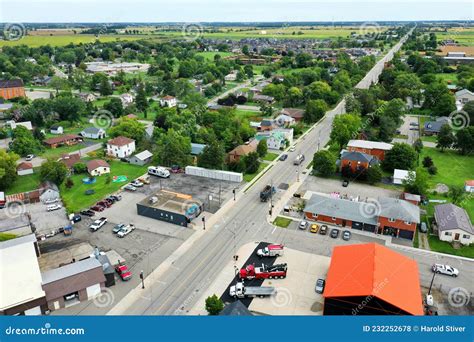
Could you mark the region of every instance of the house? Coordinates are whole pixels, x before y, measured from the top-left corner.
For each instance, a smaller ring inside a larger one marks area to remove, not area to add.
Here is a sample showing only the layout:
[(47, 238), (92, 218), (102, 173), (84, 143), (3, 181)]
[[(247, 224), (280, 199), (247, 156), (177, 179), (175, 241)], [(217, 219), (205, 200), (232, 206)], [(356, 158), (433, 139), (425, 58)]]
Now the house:
[(276, 150), (280, 150), (284, 149), (288, 144), (293, 144), (293, 129), (275, 129), (275, 130), (264, 132), (259, 132), (254, 138), (259, 141), (266, 140), (268, 149)]
[(361, 140), (350, 140), (347, 145), (347, 150), (351, 152), (359, 152), (373, 156), (377, 158), (378, 160), (383, 161), (385, 157), (385, 153), (393, 148), (393, 145), (388, 143), (371, 141)]
[(31, 121), (20, 122), (16, 122), (12, 120), (10, 120), (5, 123), (5, 124), (11, 128), (13, 130), (18, 127), (21, 126), (31, 131), (33, 130), (33, 127)]
[(275, 101), (274, 97), (266, 95), (263, 95), (257, 94), (253, 96), (252, 100), (255, 102), (270, 104), (271, 104)]
[(469, 180), (465, 181), (465, 190), (466, 192), (470, 192), (470, 193), (474, 192), (474, 180)]
[(129, 160), (130, 164), (132, 164), (142, 166), (147, 164), (151, 162), (153, 155), (150, 151), (146, 150), (132, 156)]
[(354, 173), (362, 172), (368, 168), (373, 165), (378, 164), (378, 159), (371, 155), (365, 153), (354, 151), (353, 152), (349, 151), (344, 151), (341, 156), (340, 171), (344, 170), (348, 168)]
[(369, 243), (333, 247), (331, 261), (327, 275), (324, 293), (324, 304), (323, 315), (415, 315), (420, 316), (424, 314), (420, 283), (418, 266), (416, 261), (377, 243)]
[(411, 171), (405, 170), (396, 169), (394, 170), (393, 179), (393, 184), (400, 185), (404, 184), (403, 183), (403, 181), (407, 180), (410, 174), (411, 173), (415, 174), (415, 171)]
[(106, 137), (106, 132), (104, 129), (95, 127), (93, 126), (89, 126), (84, 129), (79, 133), (82, 137), (92, 139), (102, 139)]
[(237, 77), (237, 73), (236, 71), (232, 71), (232, 72), (224, 76), (225, 81), (236, 81)]
[(457, 91), (455, 94), (456, 102), (462, 105), (462, 108), (467, 102), (471, 101), (474, 101), (474, 93), (466, 89), (464, 89)]
[(101, 263), (96, 258), (92, 257), (78, 261), (72, 262), (66, 265), (46, 271), (41, 274), (42, 282), (42, 287), (46, 295), (48, 309), (52, 311), (67, 307), (85, 301), (92, 299), (101, 293), (103, 287), (105, 289), (105, 278)]
[(254, 139), (244, 144), (238, 146), (231, 151), (227, 154), (227, 158), (229, 163), (235, 162), (239, 162), (241, 157), (245, 156), (252, 152), (256, 152), (258, 144), (258, 140)]
[(126, 94), (121, 94), (119, 97), (122, 102), (123, 107), (127, 107), (128, 106), (134, 102), (134, 99), (132, 95), (128, 93), (124, 93)]
[(91, 93), (82, 93), (78, 94), (79, 98), (83, 100), (85, 102), (92, 102), (96, 100), (97, 99), (95, 95)]
[(12, 80), (0, 80), (0, 98), (7, 100), (20, 97), (25, 97), (25, 91), (23, 81), (20, 79), (14, 79)]
[(107, 144), (107, 154), (114, 157), (119, 158), (125, 158), (131, 156), (135, 152), (136, 148), (135, 144), (135, 140), (126, 137), (120, 136), (115, 138), (108, 141)]
[(200, 155), (203, 151), (206, 146), (205, 144), (191, 143), (191, 155), (196, 156)]
[(44, 143), (47, 147), (52, 148), (56, 148), (64, 145), (71, 146), (83, 141), (82, 137), (78, 135), (74, 134), (65, 134), (67, 135), (63, 135), (56, 137), (51, 138), (44, 140)]
[(296, 120), (292, 117), (284, 114), (281, 114), (275, 118), (274, 122), (275, 122), (277, 126), (282, 127), (289, 127), (295, 124)]
[(474, 243), (474, 228), (465, 209), (450, 203), (440, 204), (435, 206), (434, 211), (434, 219), (440, 241), (458, 242), (464, 245), (469, 245)]
[(110, 166), (106, 161), (99, 159), (93, 159), (95, 160), (88, 161), (86, 165), (87, 165), (87, 169), (90, 175), (93, 176), (101, 176), (101, 175), (110, 173)]
[(44, 203), (49, 201), (58, 200), (60, 197), (59, 189), (58, 188), (54, 183), (47, 181), (43, 183), (42, 183), (39, 188), (40, 192), (40, 196), (39, 197), (40, 201)]
[(380, 198), (374, 203), (352, 200), (315, 193), (311, 193), (311, 196), (307, 202), (304, 211), (305, 217), (309, 220), (318, 221), (349, 228), (371, 232), (379, 234), (394, 236), (411, 240), (413, 239), (417, 224), (420, 222), (420, 210), (418, 206), (403, 200), (394, 198)]
[(275, 128), (274, 121), (271, 119), (265, 119), (260, 122), (259, 129), (257, 130), (262, 131), (270, 131), (274, 129)]
[(39, 86), (48, 86), (52, 79), (52, 77), (50, 76), (36, 76), (38, 77), (34, 77), (31, 83), (34, 85)]
[(292, 118), (297, 122), (302, 121), (304, 117), (304, 109), (294, 108), (285, 108), (280, 112), (280, 114), (286, 115)]
[(77, 153), (75, 153), (71, 154), (64, 154), (57, 160), (63, 163), (70, 171), (73, 169), (74, 165), (80, 162), (81, 162), (81, 158), (79, 154)]
[(450, 124), (450, 119), (447, 117), (438, 117), (435, 121), (431, 121), (425, 122), (424, 127), (424, 135), (430, 136), (439, 134), (441, 127), (445, 125)]
[(0, 315), (41, 315), (47, 311), (46, 296), (42, 286), (42, 281), (41, 274), (37, 257), (39, 253), (36, 236), (32, 234), (0, 242), (0, 268), (2, 271), (0, 305)]
[(177, 100), (175, 97), (167, 95), (167, 96), (162, 97), (160, 100), (160, 106), (163, 107), (170, 107), (168, 108), (175, 107), (177, 104)]
[(0, 103), (0, 112), (4, 112), (11, 109), (12, 107), (13, 109), (13, 103)]
[(64, 130), (62, 126), (57, 125), (53, 125), (52, 127), (51, 125), (50, 132), (52, 134), (63, 134), (64, 132)]
[(34, 172), (32, 163), (27, 162), (23, 162), (18, 165), (17, 166), (17, 174), (20, 176), (24, 175), (33, 174)]

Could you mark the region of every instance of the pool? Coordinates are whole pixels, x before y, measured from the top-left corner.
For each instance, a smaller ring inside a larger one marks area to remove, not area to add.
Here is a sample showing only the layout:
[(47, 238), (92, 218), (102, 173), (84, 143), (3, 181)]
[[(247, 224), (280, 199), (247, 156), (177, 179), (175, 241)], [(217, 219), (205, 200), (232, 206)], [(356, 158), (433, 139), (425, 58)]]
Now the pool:
[(96, 183), (96, 178), (94, 177), (85, 177), (87, 178), (83, 178), (82, 181), (85, 184), (92, 184)]

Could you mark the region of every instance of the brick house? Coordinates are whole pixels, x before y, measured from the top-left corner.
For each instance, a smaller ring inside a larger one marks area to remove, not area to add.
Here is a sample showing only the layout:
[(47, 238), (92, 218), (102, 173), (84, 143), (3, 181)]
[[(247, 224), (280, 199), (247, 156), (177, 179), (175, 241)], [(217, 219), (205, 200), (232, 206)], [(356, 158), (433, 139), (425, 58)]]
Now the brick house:
[(370, 155), (375, 157), (382, 161), (384, 160), (386, 152), (392, 149), (393, 145), (388, 143), (360, 140), (350, 140), (347, 146), (347, 150), (351, 152), (358, 152)]
[(7, 100), (14, 98), (21, 97), (25, 97), (25, 91), (23, 81), (20, 79), (16, 79), (12, 80), (0, 80), (0, 98)]
[(44, 143), (47, 147), (52, 148), (56, 148), (60, 146), (67, 145), (69, 146), (77, 144), (83, 141), (83, 139), (81, 136), (74, 134), (65, 134), (67, 135), (57, 136), (59, 137), (54, 137), (44, 140)]
[(256, 152), (258, 144), (258, 142), (256, 139), (244, 144), (238, 146), (228, 153), (227, 158), (229, 163), (236, 162), (238, 162), (242, 156), (245, 156), (252, 152)]
[(344, 152), (341, 157), (341, 161), (340, 166), (341, 170), (348, 168), (354, 173), (358, 173), (363, 171), (367, 169), (373, 165), (378, 164), (378, 160), (376, 157), (360, 152)]

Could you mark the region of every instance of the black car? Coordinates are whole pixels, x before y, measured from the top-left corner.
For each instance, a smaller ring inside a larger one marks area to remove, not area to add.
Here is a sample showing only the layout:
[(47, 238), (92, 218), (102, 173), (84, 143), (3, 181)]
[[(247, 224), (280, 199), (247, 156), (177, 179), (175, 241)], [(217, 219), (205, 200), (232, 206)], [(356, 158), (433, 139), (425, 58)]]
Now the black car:
[(328, 234), (327, 233), (328, 228), (327, 225), (323, 225), (320, 227), (319, 234), (324, 235)]
[(339, 234), (339, 229), (335, 228), (331, 230), (330, 234), (331, 238), (338, 238)]
[(349, 185), (349, 181), (347, 180), (343, 180), (342, 185), (343, 187), (347, 187)]
[(72, 218), (72, 222), (76, 223), (82, 220), (82, 217), (78, 214), (74, 215)]
[(321, 294), (324, 292), (325, 284), (325, 280), (320, 278), (319, 278), (316, 283), (315, 288), (315, 292)]
[(121, 195), (112, 195), (110, 196), (109, 197), (109, 198), (114, 199), (115, 201), (119, 201), (123, 198), (122, 197)]
[(288, 157), (288, 155), (286, 154), (282, 154), (279, 158), (280, 161), (285, 161)]
[(81, 215), (91, 217), (95, 215), (95, 212), (91, 210), (84, 210), (80, 212)]

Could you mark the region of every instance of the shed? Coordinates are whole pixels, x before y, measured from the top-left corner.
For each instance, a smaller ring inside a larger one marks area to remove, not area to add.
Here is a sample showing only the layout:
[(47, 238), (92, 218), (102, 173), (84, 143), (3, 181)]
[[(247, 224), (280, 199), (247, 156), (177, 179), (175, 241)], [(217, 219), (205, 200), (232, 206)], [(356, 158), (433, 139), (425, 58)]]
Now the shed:
[(21, 176), (31, 174), (34, 172), (32, 163), (26, 162), (21, 162), (17, 167), (17, 174)]
[(147, 164), (151, 162), (153, 155), (150, 151), (146, 150), (132, 156), (129, 160), (130, 164), (132, 164), (142, 166)]

